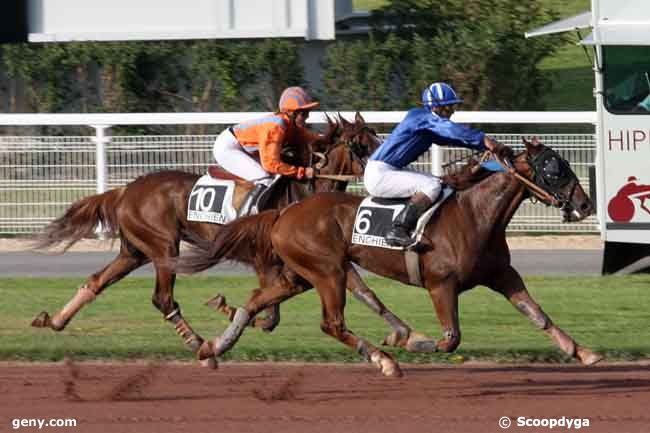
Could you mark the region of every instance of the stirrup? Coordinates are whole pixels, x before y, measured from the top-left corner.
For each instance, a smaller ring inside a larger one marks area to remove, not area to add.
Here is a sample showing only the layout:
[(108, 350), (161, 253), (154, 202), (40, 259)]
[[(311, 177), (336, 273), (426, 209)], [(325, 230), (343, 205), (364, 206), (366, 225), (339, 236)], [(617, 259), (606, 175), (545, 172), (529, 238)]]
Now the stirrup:
[(386, 243), (391, 246), (400, 247), (407, 247), (415, 243), (409, 231), (405, 227), (401, 226), (394, 226), (386, 235)]
[(264, 184), (256, 184), (252, 190), (248, 194), (241, 205), (237, 213), (237, 218), (244, 217), (244, 216), (253, 215), (258, 213), (258, 201), (260, 197), (267, 188)]

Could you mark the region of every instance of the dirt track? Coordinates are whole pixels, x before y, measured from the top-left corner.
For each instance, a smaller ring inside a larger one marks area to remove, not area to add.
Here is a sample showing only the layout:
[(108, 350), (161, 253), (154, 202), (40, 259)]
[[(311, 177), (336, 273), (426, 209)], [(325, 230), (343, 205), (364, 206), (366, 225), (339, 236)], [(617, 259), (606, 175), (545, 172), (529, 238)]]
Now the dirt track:
[[(567, 427), (516, 427), (516, 417), (589, 419), (589, 427), (580, 429), (589, 432), (650, 432), (650, 367), (649, 363), (604, 365), (588, 368), (572, 365), (507, 366), (503, 365), (403, 366), (405, 377), (398, 379), (383, 378), (371, 365), (338, 365), (257, 363), (253, 364), (223, 364), (217, 371), (210, 371), (193, 364), (99, 363), (17, 364), (3, 363), (0, 367), (0, 431), (39, 431), (26, 428), (12, 430), (12, 418), (76, 418), (77, 428), (43, 427), (40, 431), (77, 432), (284, 432), (392, 432), (438, 432), (567, 431)], [(507, 430), (500, 429), (497, 421), (503, 416), (511, 417), (514, 424)]]

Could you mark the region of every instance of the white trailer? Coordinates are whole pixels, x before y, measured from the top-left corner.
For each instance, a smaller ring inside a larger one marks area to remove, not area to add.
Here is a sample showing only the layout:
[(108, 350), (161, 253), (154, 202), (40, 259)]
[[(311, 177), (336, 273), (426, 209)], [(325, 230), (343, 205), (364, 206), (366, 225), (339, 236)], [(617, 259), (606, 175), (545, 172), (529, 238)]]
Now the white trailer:
[(593, 48), (595, 79), (595, 96), (597, 104), (597, 158), (596, 165), (598, 217), (605, 246), (603, 265), (603, 273), (613, 273), (624, 269), (636, 270), (634, 263), (650, 254), (650, 199), (650, 174), (650, 0), (592, 0), (591, 11), (540, 28), (527, 33), (526, 37), (590, 28), (593, 32), (579, 43)]

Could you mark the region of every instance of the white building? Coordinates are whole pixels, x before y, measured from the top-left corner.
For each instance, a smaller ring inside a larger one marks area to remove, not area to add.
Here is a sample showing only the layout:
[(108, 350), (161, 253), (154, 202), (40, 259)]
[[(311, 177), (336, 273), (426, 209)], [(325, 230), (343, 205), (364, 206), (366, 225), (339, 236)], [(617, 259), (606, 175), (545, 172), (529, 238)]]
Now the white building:
[(529, 37), (591, 27), (592, 33), (579, 43), (593, 48), (598, 122), (597, 193), (598, 212), (603, 238), (606, 242), (603, 269), (605, 273), (614, 272), (633, 263), (642, 257), (650, 256), (650, 173), (650, 0), (592, 0), (591, 11), (543, 27), (528, 33)]

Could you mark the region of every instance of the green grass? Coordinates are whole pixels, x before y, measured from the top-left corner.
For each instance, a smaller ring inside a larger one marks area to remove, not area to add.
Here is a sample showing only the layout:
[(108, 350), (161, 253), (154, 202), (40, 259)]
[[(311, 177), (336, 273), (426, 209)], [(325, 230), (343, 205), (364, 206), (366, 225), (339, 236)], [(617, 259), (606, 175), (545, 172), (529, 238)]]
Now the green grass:
[(353, 0), (353, 10), (364, 10), (369, 11), (380, 8), (389, 2), (386, 0)]
[[(59, 360), (67, 355), (82, 359), (106, 358), (192, 359), (192, 354), (183, 346), (170, 324), (164, 322), (150, 301), (153, 282), (147, 278), (130, 278), (112, 287), (78, 315), (62, 333), (29, 327), (30, 320), (43, 309), (52, 313), (63, 305), (82, 283), (82, 279), (0, 279), (0, 316), (3, 320), (0, 336), (0, 359)], [(526, 280), (532, 294), (556, 322), (580, 342), (604, 353), (610, 360), (650, 358), (650, 328), (648, 318), (650, 307), (650, 275), (600, 278), (530, 278)], [(499, 295), (481, 286), (461, 296), (461, 316), (463, 340), (458, 352), (467, 358), (506, 361), (566, 361), (566, 359), (542, 332), (536, 329)], [(319, 330), (320, 308), (317, 294), (312, 290), (282, 305), (282, 322), (272, 335), (250, 328), (227, 357), (237, 360), (359, 361), (357, 355)], [(176, 294), (185, 316), (200, 334), (211, 338), (226, 327), (226, 319), (204, 306), (203, 302), (218, 292), (223, 292), (231, 303), (243, 304), (250, 289), (256, 286), (256, 279), (248, 277), (226, 278), (179, 278)], [(418, 331), (437, 337), (440, 331), (425, 290), (402, 285), (385, 279), (368, 278), (369, 284), (389, 307)], [(384, 323), (354, 299), (348, 299), (346, 317), (351, 330), (378, 345), (388, 330)], [(390, 349), (401, 361), (422, 362), (445, 362), (454, 358), (447, 354), (415, 355), (399, 349)]]
[[(540, 64), (540, 68), (546, 72), (552, 83), (552, 87), (543, 99), (547, 110), (569, 111), (574, 110), (583, 110), (588, 111), (596, 109), (595, 100), (593, 96), (594, 76), (591, 59), (593, 55), (592, 49), (588, 49), (589, 57), (585, 54), (584, 48), (578, 45), (579, 40), (578, 35), (574, 32), (569, 34), (570, 42), (559, 48), (555, 54), (547, 58)], [(562, 19), (591, 9), (590, 0), (546, 0), (547, 5), (559, 13)], [(589, 28), (581, 31), (582, 38), (589, 34)]]

